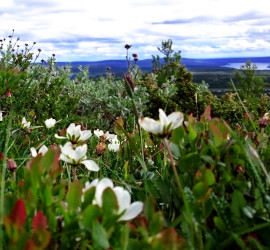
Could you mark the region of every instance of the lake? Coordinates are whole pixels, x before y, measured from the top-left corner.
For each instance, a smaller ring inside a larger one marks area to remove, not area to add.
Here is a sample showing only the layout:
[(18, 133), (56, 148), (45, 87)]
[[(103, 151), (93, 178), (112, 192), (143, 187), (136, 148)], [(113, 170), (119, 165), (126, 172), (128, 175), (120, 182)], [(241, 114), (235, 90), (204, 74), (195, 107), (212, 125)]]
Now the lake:
[[(270, 64), (268, 63), (258, 63), (255, 62), (251, 64), (256, 64), (257, 68), (257, 70), (270, 70)], [(243, 63), (230, 63), (222, 67), (227, 67), (231, 68), (240, 69), (241, 66), (246, 64), (244, 63), (246, 62), (241, 62)]]

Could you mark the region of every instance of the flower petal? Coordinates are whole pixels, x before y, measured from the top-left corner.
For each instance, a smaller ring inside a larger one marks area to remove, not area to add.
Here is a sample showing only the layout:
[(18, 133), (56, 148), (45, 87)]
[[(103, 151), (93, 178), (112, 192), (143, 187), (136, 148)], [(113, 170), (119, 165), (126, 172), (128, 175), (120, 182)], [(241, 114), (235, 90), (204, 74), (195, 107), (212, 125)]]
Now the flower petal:
[(151, 118), (146, 117), (144, 118), (139, 119), (139, 123), (142, 128), (148, 132), (155, 134), (159, 134), (162, 133), (163, 127), (160, 123), (155, 120)]
[(94, 133), (98, 138), (104, 134), (105, 133), (101, 130), (97, 129), (93, 131), (95, 132)]
[(67, 157), (67, 156), (62, 153), (61, 152), (59, 159), (68, 163), (72, 163), (72, 160)]
[(167, 117), (165, 113), (162, 109), (159, 109), (159, 116), (160, 122), (161, 124), (166, 126), (167, 125), (169, 124)]
[(75, 128), (75, 124), (73, 123), (71, 123), (67, 129), (67, 134), (72, 134), (72, 136), (75, 132), (74, 133)]
[(67, 137), (56, 135), (58, 134), (55, 134), (55, 138), (62, 139), (67, 139)]
[(87, 150), (87, 144), (84, 144), (84, 145), (76, 147), (76, 150), (75, 148), (73, 158), (76, 163), (78, 163), (83, 159), (85, 158)]
[(32, 157), (36, 157), (37, 156), (37, 152), (35, 148), (33, 147), (30, 148), (30, 149)]
[(93, 171), (99, 171), (100, 168), (99, 167), (93, 160), (84, 160), (81, 162), (88, 170)]
[(139, 201), (135, 201), (137, 202), (133, 202), (126, 211), (118, 220), (121, 221), (125, 221), (133, 219), (136, 217), (142, 212), (143, 208), (143, 203)]
[(42, 155), (46, 155), (45, 154), (48, 150), (48, 148), (44, 145), (42, 145), (39, 150), (38, 153), (41, 153)]
[(129, 208), (131, 201), (131, 197), (129, 192), (122, 187), (118, 186), (113, 189), (113, 190), (116, 195), (119, 208), (118, 212), (119, 214), (123, 212), (125, 210)]
[(92, 133), (90, 130), (83, 130), (85, 131), (81, 131), (81, 134), (79, 140), (81, 141), (85, 141), (91, 137)]
[(180, 112), (175, 112), (171, 113), (168, 117), (167, 116), (169, 123), (172, 123), (171, 128), (172, 129), (174, 129), (182, 125), (184, 118), (183, 114)]
[(97, 179), (94, 180), (90, 183), (88, 180), (85, 184), (85, 188), (84, 186), (83, 192), (85, 192), (91, 188), (92, 187), (96, 186), (99, 180)]
[(102, 197), (103, 191), (107, 188), (113, 188), (113, 182), (108, 178), (104, 178), (102, 179), (97, 183), (96, 187), (96, 191), (95, 196), (97, 204), (98, 205), (101, 207), (102, 207)]

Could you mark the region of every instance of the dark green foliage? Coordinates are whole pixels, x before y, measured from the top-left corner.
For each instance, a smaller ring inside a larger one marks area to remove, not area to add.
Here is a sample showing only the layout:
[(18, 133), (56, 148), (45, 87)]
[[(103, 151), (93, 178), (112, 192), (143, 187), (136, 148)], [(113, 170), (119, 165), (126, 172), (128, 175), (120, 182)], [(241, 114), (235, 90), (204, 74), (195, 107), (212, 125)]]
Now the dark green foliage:
[(246, 99), (251, 99), (255, 97), (260, 97), (260, 96), (263, 92), (265, 88), (268, 84), (265, 82), (265, 78), (261, 76), (257, 76), (256, 73), (256, 69), (257, 69), (256, 65), (251, 65), (251, 61), (247, 61), (245, 65), (242, 65), (240, 69), (235, 72), (235, 84), (236, 88), (238, 91), (241, 98)]

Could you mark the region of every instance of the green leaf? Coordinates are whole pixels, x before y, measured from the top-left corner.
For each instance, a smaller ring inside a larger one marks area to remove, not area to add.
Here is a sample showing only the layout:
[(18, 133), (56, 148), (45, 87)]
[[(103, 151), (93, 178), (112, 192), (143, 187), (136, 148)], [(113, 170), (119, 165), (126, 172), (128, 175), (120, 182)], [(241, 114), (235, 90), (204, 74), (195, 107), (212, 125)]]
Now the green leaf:
[(215, 182), (215, 176), (212, 171), (211, 169), (206, 169), (204, 172), (204, 180), (207, 184), (209, 186), (213, 185)]
[(210, 125), (212, 138), (214, 142), (214, 145), (217, 147), (222, 144), (225, 140), (224, 141), (223, 135), (219, 128), (214, 124), (208, 124)]
[(69, 189), (67, 193), (67, 199), (68, 207), (71, 211), (75, 211), (80, 205), (81, 204), (82, 188), (81, 182), (77, 181), (79, 182), (74, 182), (71, 184)]
[(205, 198), (209, 190), (208, 186), (204, 183), (202, 182), (200, 182), (196, 184), (193, 188), (193, 193), (197, 200), (201, 200), (201, 199)]
[(51, 191), (52, 191), (51, 187), (50, 187), (47, 185), (45, 185), (42, 191), (43, 193), (44, 201), (43, 201), (46, 207), (49, 207), (52, 203), (52, 195)]
[(171, 135), (170, 141), (178, 145), (182, 143), (181, 142), (185, 134), (185, 132), (183, 126), (181, 126), (177, 128), (172, 131), (172, 137)]
[(150, 194), (154, 196), (155, 199), (159, 199), (160, 197), (159, 193), (156, 187), (155, 188), (155, 183), (152, 183), (154, 182), (150, 180), (146, 180), (145, 183), (145, 191)]
[(224, 232), (226, 229), (226, 227), (224, 223), (221, 218), (216, 216), (213, 220), (214, 220), (214, 223), (218, 229), (222, 232)]
[(59, 153), (58, 151), (54, 149), (51, 149), (46, 152), (46, 154), (42, 157), (41, 162), (41, 164), (43, 168), (43, 171), (55, 170), (59, 165), (58, 161), (59, 157)]
[(103, 227), (99, 222), (95, 220), (92, 224), (92, 231), (91, 229), (94, 246), (94, 249), (101, 249), (99, 248), (106, 249), (110, 247), (110, 246), (109, 242), (107, 237), (108, 237), (106, 230)]
[(237, 190), (235, 190), (232, 195), (232, 200), (230, 208), (232, 212), (236, 222), (238, 222), (237, 224), (241, 223), (239, 219), (241, 218), (242, 209), (246, 204), (246, 200), (244, 198), (243, 193)]
[(102, 197), (102, 204), (103, 216), (103, 220), (102, 224), (106, 227), (107, 227), (113, 226), (114, 222), (115, 224), (117, 219), (119, 216), (114, 212), (117, 211), (118, 207), (116, 196), (112, 189), (110, 188), (108, 188), (104, 190)]
[(159, 212), (154, 213), (150, 221), (149, 222), (149, 231), (151, 235), (155, 235), (161, 231), (164, 225), (164, 219), (162, 215), (162, 212), (161, 211)]
[(159, 180), (155, 182), (155, 185), (158, 190), (162, 200), (166, 203), (170, 203), (172, 202), (172, 198), (170, 190), (170, 183), (169, 183), (165, 180), (159, 179)]
[(175, 159), (179, 159), (181, 155), (180, 150), (177, 144), (176, 144), (172, 142), (171, 141), (169, 145), (172, 153), (172, 154)]
[(195, 130), (198, 134), (204, 132), (205, 130), (205, 125), (201, 122), (197, 122), (194, 124), (194, 128)]
[(187, 154), (180, 158), (178, 164), (178, 169), (182, 172), (194, 172), (201, 166), (201, 162), (199, 154), (195, 152), (193, 152), (188, 154)]
[(151, 197), (147, 197), (144, 203), (144, 209), (143, 207), (144, 213), (144, 214), (146, 218), (148, 221), (151, 220), (152, 217), (155, 212), (155, 201), (153, 196), (149, 196)]
[(83, 210), (89, 205), (93, 203), (92, 202), (95, 196), (96, 187), (94, 186), (92, 187), (86, 191), (83, 195), (84, 199), (83, 197), (82, 211)]
[(211, 167), (215, 162), (211, 156), (207, 155), (203, 155), (199, 157), (204, 160), (206, 162), (210, 164)]
[(188, 125), (188, 129), (189, 133), (188, 132), (188, 137), (190, 141), (193, 141), (197, 136), (196, 130), (190, 125)]
[(93, 222), (100, 216), (101, 212), (101, 208), (96, 205), (89, 205), (83, 212), (82, 223), (85, 228), (89, 230), (91, 230)]

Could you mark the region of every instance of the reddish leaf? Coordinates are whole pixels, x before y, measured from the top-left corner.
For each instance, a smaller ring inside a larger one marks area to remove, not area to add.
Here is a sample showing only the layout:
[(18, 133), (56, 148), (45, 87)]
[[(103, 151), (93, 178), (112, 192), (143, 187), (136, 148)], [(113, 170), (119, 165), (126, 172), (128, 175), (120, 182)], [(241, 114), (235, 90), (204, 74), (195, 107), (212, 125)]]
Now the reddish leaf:
[(36, 248), (36, 247), (33, 240), (29, 240), (26, 245), (25, 244), (24, 250), (35, 250)]
[(21, 227), (23, 226), (26, 219), (26, 209), (24, 203), (22, 199), (18, 199), (14, 206), (14, 207), (9, 216), (10, 221), (14, 223), (16, 226)]
[(34, 231), (41, 231), (46, 230), (48, 226), (47, 219), (43, 214), (41, 211), (38, 211), (34, 218), (33, 219), (32, 223), (32, 227)]
[(175, 229), (171, 228), (167, 228), (169, 229), (164, 230), (161, 232), (160, 233), (160, 237), (161, 241), (165, 247), (165, 249), (186, 249), (186, 243), (185, 239), (179, 237)]
[(208, 105), (205, 110), (203, 114), (201, 116), (200, 121), (204, 122), (212, 120), (211, 119), (211, 109), (210, 105)]
[(3, 152), (0, 152), (0, 159), (3, 160), (4, 160), (4, 156)]

